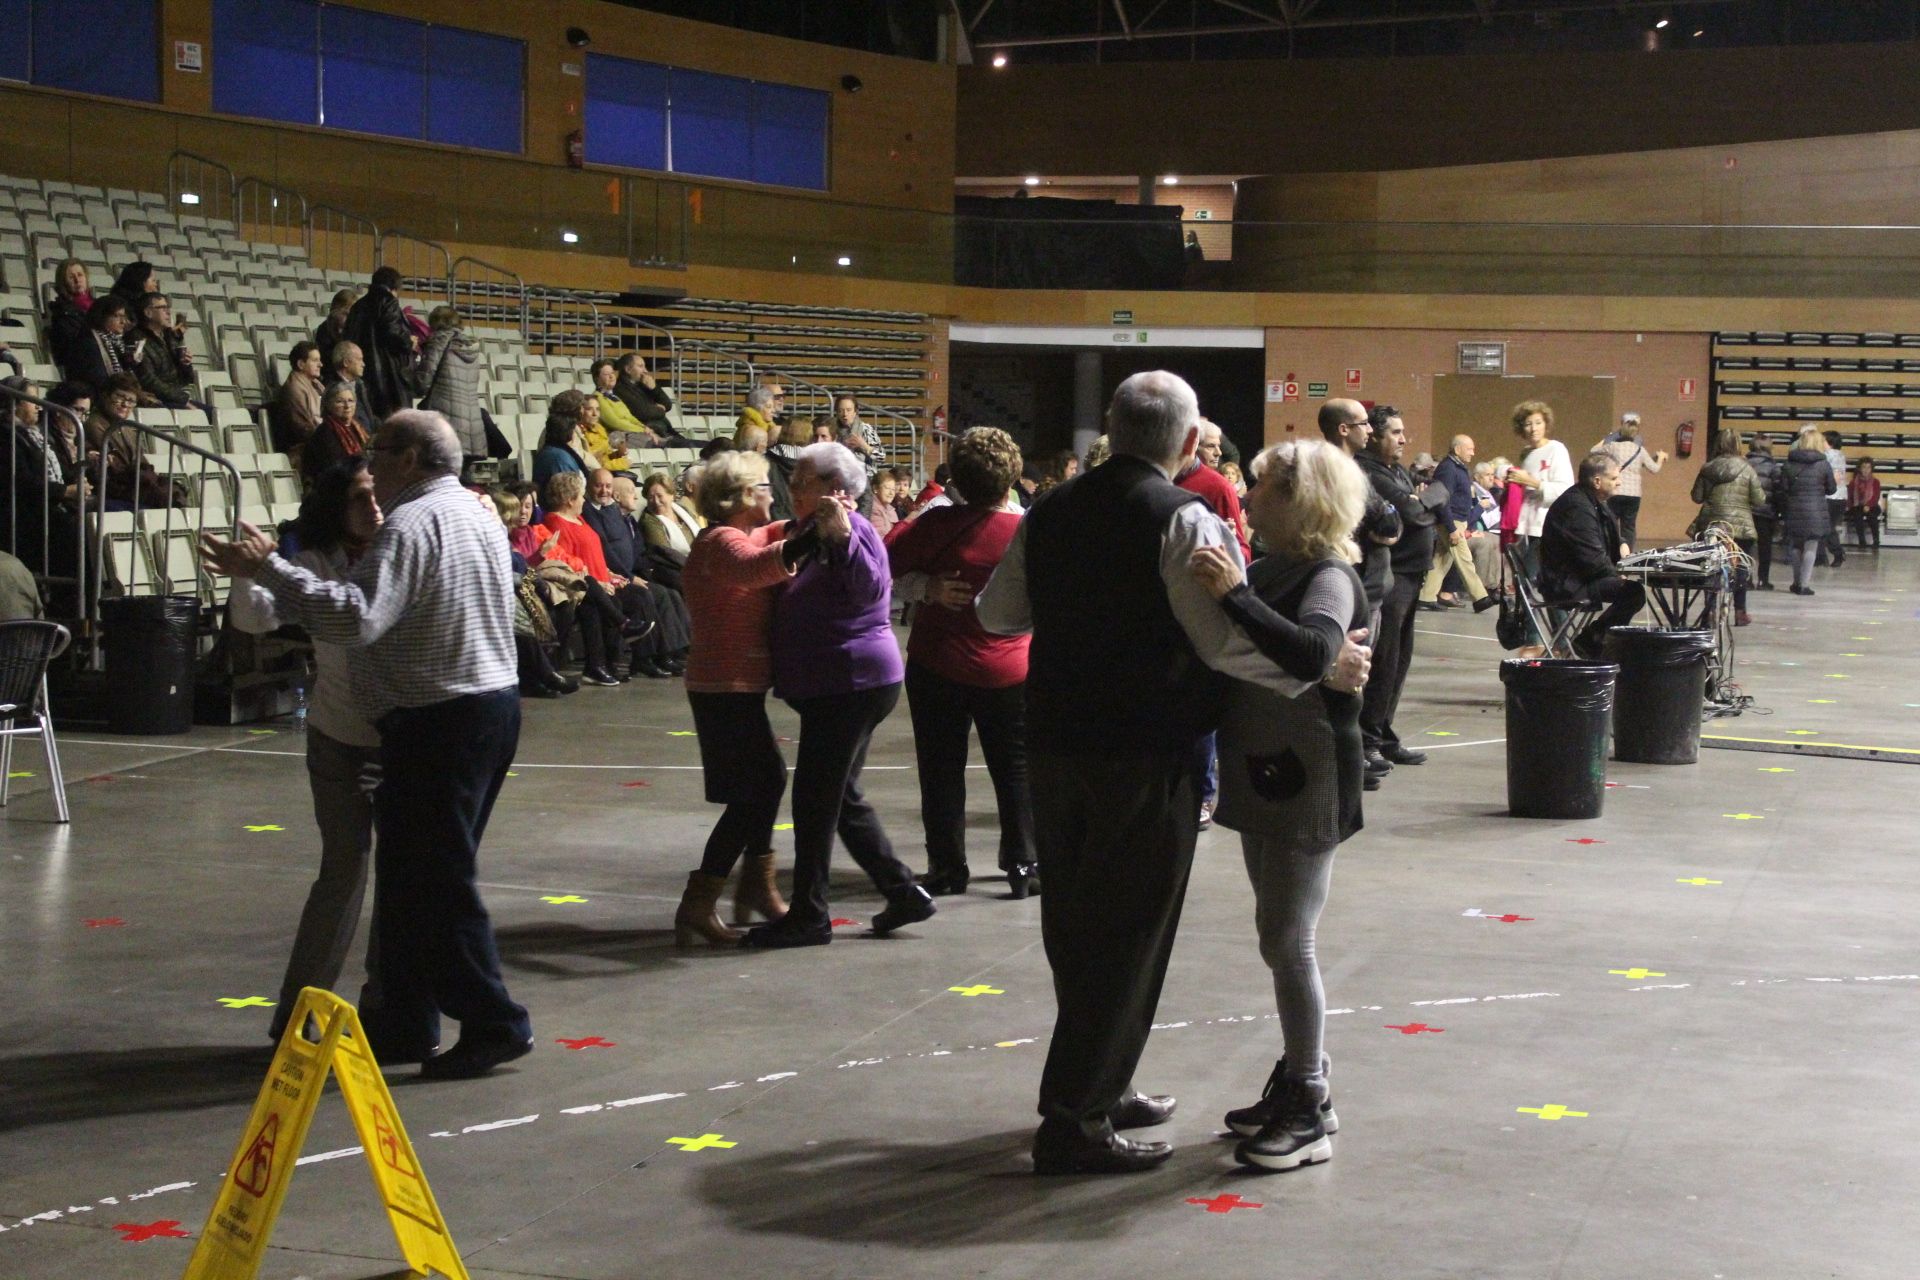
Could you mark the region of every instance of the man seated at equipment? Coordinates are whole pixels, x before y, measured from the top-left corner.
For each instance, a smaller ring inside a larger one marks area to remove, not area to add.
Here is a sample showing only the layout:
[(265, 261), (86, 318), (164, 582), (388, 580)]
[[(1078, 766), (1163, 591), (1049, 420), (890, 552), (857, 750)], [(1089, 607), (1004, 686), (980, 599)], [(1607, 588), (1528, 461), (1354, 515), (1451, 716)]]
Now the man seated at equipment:
[(1579, 656), (1598, 657), (1608, 629), (1628, 623), (1645, 604), (1645, 587), (1620, 575), (1617, 562), (1628, 553), (1618, 521), (1607, 501), (1619, 485), (1620, 466), (1610, 455), (1596, 451), (1583, 458), (1578, 469), (1578, 483), (1556, 500), (1546, 514), (1541, 544), (1540, 590), (1547, 600), (1601, 603), (1607, 606), (1572, 642)]

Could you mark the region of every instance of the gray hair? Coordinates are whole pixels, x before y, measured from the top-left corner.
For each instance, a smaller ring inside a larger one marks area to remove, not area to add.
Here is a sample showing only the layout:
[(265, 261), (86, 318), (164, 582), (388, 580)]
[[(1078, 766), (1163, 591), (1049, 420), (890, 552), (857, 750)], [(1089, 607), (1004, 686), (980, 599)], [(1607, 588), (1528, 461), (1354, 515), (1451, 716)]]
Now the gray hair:
[(448, 420), (438, 412), (414, 409), (398, 411), (386, 418), (382, 426), (389, 432), (389, 442), (395, 449), (410, 448), (415, 451), (417, 469), (430, 474), (459, 476), (463, 468), (464, 454), (460, 441)]
[(352, 385), (344, 382), (336, 382), (327, 388), (323, 395), (323, 406), (330, 406), (337, 400), (343, 398), (350, 398), (355, 396), (355, 390)]
[(796, 468), (803, 463), (811, 464), (816, 475), (829, 486), (856, 498), (865, 491), (867, 480), (865, 469), (853, 452), (842, 444), (831, 442), (820, 442), (801, 447), (798, 452)]
[(543, 496), (549, 509), (559, 509), (568, 506), (576, 499), (584, 496), (586, 486), (583, 472), (569, 471), (556, 471), (548, 479)]
[(771, 408), (775, 398), (771, 386), (762, 384), (749, 389), (746, 399), (747, 406), (763, 414)]
[(1223, 429), (1209, 420), (1203, 418), (1199, 420), (1198, 425), (1201, 441), (1214, 440), (1223, 440)]
[(1124, 380), (1115, 391), (1108, 412), (1108, 432), (1113, 453), (1130, 455), (1161, 465), (1178, 459), (1188, 431), (1197, 425), (1199, 414), (1197, 397), (1189, 384), (1173, 373), (1158, 370), (1137, 373)]

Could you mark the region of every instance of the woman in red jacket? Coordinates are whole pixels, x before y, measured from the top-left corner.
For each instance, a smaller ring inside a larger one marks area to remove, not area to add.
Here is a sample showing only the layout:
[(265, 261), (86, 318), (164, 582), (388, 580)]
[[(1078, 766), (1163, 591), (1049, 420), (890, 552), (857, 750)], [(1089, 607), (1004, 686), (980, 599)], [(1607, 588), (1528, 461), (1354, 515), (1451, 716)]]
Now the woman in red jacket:
[(1006, 431), (982, 426), (963, 433), (950, 454), (951, 486), (966, 504), (934, 507), (900, 530), (887, 548), (899, 598), (926, 602), (916, 613), (908, 646), (905, 683), (914, 731), (930, 870), (922, 885), (933, 895), (964, 893), (969, 879), (965, 850), (965, 773), (970, 729), (977, 726), (1000, 817), (1000, 862), (1015, 898), (1024, 898), (1038, 886), (1025, 751), (1024, 684), (1027, 674), (1029, 638), (992, 635), (980, 626), (972, 603), (1004, 556), (1021, 519), (1022, 508), (1011, 494), (1022, 469), (1021, 451)]
[(558, 561), (582, 577), (585, 594), (576, 615), (582, 629), (586, 662), (581, 682), (610, 688), (624, 683), (621, 632), (625, 615), (611, 593), (627, 582), (612, 573), (606, 562), (599, 537), (581, 516), (585, 491), (584, 477), (579, 472), (561, 471), (548, 478), (545, 495), (547, 513), (542, 526), (559, 539), (552, 549), (540, 548), (545, 561)]
[(1865, 550), (1870, 531), (1873, 548), (1877, 553), (1880, 546), (1881, 504), (1882, 486), (1874, 472), (1874, 460), (1863, 456), (1857, 463), (1847, 491), (1847, 520), (1853, 530), (1858, 547)]

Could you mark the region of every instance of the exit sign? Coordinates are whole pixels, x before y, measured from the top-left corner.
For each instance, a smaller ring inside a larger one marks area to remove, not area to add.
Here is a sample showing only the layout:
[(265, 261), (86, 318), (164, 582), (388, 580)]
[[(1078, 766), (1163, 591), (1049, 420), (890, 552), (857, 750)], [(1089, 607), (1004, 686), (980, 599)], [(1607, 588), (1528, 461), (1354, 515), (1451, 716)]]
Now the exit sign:
[(1134, 316), (1132, 310), (1113, 310), (1111, 323), (1115, 325), (1130, 325), (1134, 323)]
[(1318, 399), (1325, 399), (1329, 393), (1329, 384), (1325, 382), (1308, 382), (1307, 387), (1307, 394), (1309, 398)]

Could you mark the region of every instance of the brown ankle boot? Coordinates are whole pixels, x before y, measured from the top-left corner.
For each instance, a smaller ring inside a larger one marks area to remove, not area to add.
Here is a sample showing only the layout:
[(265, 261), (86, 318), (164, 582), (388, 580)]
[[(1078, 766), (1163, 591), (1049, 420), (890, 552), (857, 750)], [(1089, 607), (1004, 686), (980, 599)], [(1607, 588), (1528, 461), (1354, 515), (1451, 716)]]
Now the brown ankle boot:
[(688, 883), (676, 913), (674, 922), (676, 943), (682, 947), (692, 947), (703, 937), (711, 946), (732, 946), (738, 944), (742, 935), (722, 922), (717, 913), (717, 904), (726, 887), (726, 879), (694, 871), (689, 874)]
[(777, 886), (773, 851), (743, 859), (734, 895), (734, 920), (737, 925), (747, 923), (756, 911), (768, 922), (777, 922), (785, 916), (788, 908)]

